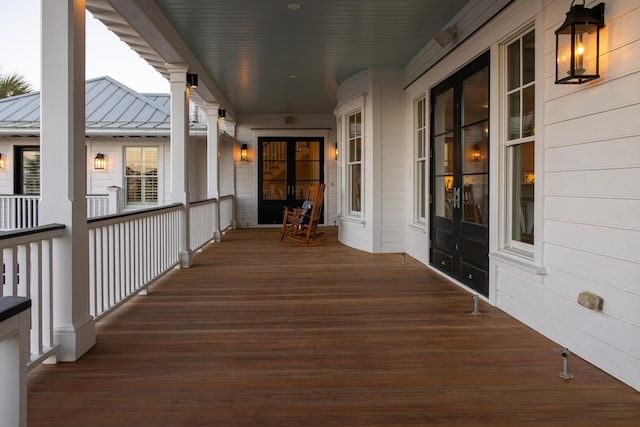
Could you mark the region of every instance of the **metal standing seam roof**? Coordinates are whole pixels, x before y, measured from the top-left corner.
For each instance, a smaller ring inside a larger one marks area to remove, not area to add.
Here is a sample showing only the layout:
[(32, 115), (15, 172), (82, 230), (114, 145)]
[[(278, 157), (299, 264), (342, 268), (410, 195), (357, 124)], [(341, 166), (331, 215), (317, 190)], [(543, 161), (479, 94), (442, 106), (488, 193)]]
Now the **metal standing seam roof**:
[[(104, 135), (114, 134), (121, 135), (138, 135), (148, 133), (159, 134), (170, 134), (170, 94), (140, 94), (108, 76), (86, 80), (85, 107), (86, 131), (89, 135), (93, 133)], [(40, 125), (40, 92), (32, 92), (28, 94), (0, 99), (0, 134), (39, 133)], [(190, 123), (191, 131), (196, 130), (206, 131), (206, 125), (201, 123)]]

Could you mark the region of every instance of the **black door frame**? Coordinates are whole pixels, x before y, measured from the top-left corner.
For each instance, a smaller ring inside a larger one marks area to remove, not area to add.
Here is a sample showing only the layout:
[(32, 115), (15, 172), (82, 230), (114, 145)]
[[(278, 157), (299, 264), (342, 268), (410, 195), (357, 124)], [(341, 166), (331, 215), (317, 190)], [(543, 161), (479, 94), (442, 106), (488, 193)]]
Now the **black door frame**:
[[(464, 221), (462, 204), (463, 194), (463, 157), (462, 102), (464, 81), (483, 69), (490, 70), (490, 53), (486, 52), (450, 77), (441, 82), (431, 90), (430, 107), (430, 195), (430, 239), (429, 262), (433, 266), (485, 296), (489, 297), (488, 281), (489, 277), (488, 264), (488, 240), (489, 230), (488, 211), (483, 225)], [(436, 137), (435, 132), (435, 114), (434, 107), (437, 96), (453, 89), (454, 116), (453, 137), (453, 182), (452, 186), (453, 206), (451, 219), (436, 215), (435, 197), (436, 193), (435, 152)], [(489, 200), (488, 189), (489, 168), (487, 162), (487, 201)], [(488, 162), (489, 143), (487, 141), (485, 154)], [(489, 81), (487, 81), (487, 91), (489, 91)]]
[[(285, 206), (293, 207), (302, 205), (306, 192), (306, 186), (304, 189), (296, 188), (296, 142), (319, 141), (319, 174), (317, 183), (324, 183), (324, 149), (325, 137), (321, 136), (265, 136), (263, 137), (258, 137), (257, 149), (258, 159), (258, 224), (278, 224), (282, 222), (282, 216)], [(286, 153), (286, 199), (282, 200), (265, 200), (262, 188), (262, 184), (264, 168), (263, 148), (264, 144), (269, 142), (286, 142), (287, 146)], [(322, 223), (324, 216), (321, 216), (320, 222)]]

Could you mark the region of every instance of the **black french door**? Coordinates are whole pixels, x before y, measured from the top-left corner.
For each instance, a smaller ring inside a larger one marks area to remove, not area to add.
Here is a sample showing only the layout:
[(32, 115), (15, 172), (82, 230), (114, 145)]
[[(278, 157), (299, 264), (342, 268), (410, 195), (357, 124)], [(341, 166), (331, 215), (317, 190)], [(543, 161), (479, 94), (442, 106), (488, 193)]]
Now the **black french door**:
[(435, 87), (431, 93), (431, 198), (430, 202), (431, 234), (430, 264), (482, 294), (488, 297), (488, 269), (489, 153), (489, 53), (487, 52), (460, 71)]
[(262, 137), (258, 139), (259, 182), (258, 219), (260, 224), (277, 224), (282, 222), (284, 207), (288, 206), (292, 207), (301, 206), (306, 197), (309, 184), (317, 184), (323, 182), (323, 156), (324, 137)]

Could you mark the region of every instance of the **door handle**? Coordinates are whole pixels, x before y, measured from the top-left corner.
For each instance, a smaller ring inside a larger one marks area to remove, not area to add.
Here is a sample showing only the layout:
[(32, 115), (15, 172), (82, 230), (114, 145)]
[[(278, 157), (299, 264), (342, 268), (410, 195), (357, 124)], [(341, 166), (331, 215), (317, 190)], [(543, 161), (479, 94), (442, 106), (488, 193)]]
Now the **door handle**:
[(460, 208), (460, 187), (454, 187), (454, 194), (453, 207), (456, 208)]

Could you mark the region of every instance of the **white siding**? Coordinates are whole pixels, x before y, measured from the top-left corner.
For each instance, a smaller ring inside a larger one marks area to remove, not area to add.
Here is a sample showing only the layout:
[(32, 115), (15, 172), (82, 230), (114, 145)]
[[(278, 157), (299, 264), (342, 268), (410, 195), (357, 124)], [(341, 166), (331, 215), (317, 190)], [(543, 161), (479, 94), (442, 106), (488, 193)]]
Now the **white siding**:
[[(246, 114), (239, 117), (236, 135), (237, 146), (236, 161), (236, 214), (237, 226), (242, 228), (258, 225), (258, 169), (256, 148), (258, 135), (263, 136), (310, 136), (325, 137), (324, 146), (324, 175), (327, 186), (325, 196), (325, 221), (326, 225), (332, 225), (336, 218), (335, 187), (335, 162), (334, 158), (335, 130), (336, 125), (334, 116), (330, 114), (298, 114), (292, 115), (284, 114)], [(248, 144), (249, 162), (241, 162), (239, 158), (239, 149), (242, 144)], [(293, 118), (293, 124), (287, 125), (285, 120), (289, 115)]]
[(364, 102), (363, 121), (364, 137), (363, 154), (363, 194), (364, 208), (362, 221), (345, 217), (341, 220), (340, 239), (344, 243), (362, 250), (373, 252), (403, 252), (403, 179), (402, 88), (402, 69), (371, 69), (360, 73), (341, 84), (338, 90), (338, 115), (348, 114), (352, 99), (360, 99)]
[[(601, 78), (583, 85), (555, 85), (555, 30), (563, 21), (570, 4), (563, 0), (528, 1), (518, 0), (407, 88), (404, 101), (405, 167), (412, 169), (413, 125), (413, 101), (432, 87), (483, 51), (492, 49), (492, 85), (497, 85), (499, 44), (524, 26), (536, 21), (539, 41), (542, 109), (537, 131), (540, 157), (536, 176), (537, 202), (542, 208), (536, 222), (538, 233), (536, 264), (512, 261), (500, 252), (499, 231), (504, 224), (497, 220), (501, 207), (499, 177), (503, 176), (498, 156), (497, 114), (500, 110), (498, 91), (492, 86), (491, 182), (491, 213), (490, 236), (492, 248), (489, 301), (578, 355), (635, 388), (640, 389), (640, 240), (640, 63), (640, 1), (607, 0), (601, 42)], [(405, 246), (407, 253), (426, 263), (428, 259), (428, 233), (412, 224), (412, 173), (405, 173)], [(588, 290), (602, 297), (605, 304), (601, 313), (591, 311), (577, 304), (578, 293)], [(404, 73), (411, 76), (417, 60), (427, 63), (429, 58), (419, 56)]]
[[(548, 43), (545, 112), (545, 199), (544, 230), (545, 286), (536, 292), (526, 289), (521, 293), (526, 301), (531, 297), (542, 302), (543, 309), (538, 318), (532, 320), (533, 325), (586, 359), (636, 388), (640, 388), (640, 261), (640, 124), (640, 29), (636, 26), (640, 16), (640, 2), (606, 1), (605, 20), (601, 43), (601, 78), (589, 84), (577, 86), (554, 85), (554, 29), (558, 22), (550, 17), (567, 7), (559, 1), (551, 3), (548, 8), (546, 39)], [(578, 293), (587, 290), (603, 297), (604, 307), (601, 313), (589, 311), (576, 303)], [(501, 286), (515, 296), (514, 286)], [(518, 315), (523, 309), (514, 306), (511, 311)]]

